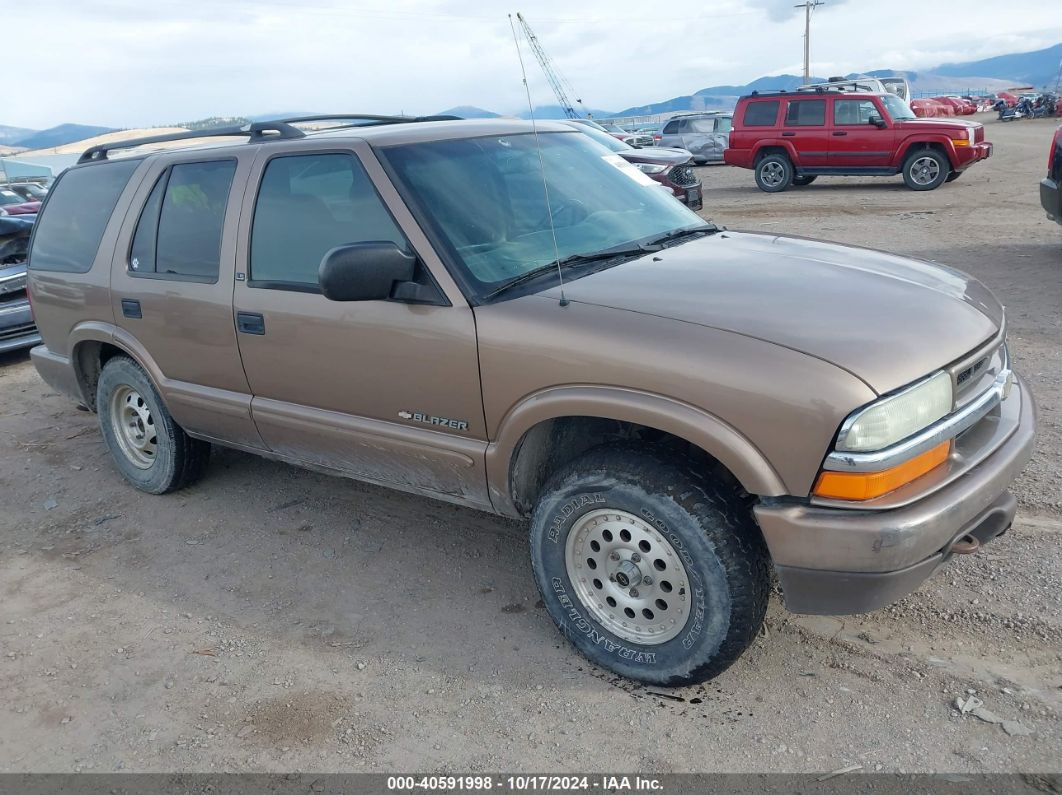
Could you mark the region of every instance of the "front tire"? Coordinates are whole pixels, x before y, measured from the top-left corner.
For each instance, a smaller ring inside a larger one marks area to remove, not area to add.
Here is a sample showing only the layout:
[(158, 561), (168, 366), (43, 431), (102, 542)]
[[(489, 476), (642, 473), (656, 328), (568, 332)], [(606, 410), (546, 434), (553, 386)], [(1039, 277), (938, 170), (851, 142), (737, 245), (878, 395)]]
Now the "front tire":
[(906, 159), (903, 166), (903, 179), (908, 188), (917, 191), (925, 191), (935, 189), (944, 183), (951, 171), (951, 166), (946, 156), (934, 149), (921, 149), (911, 153)]
[(755, 178), (757, 186), (763, 191), (770, 193), (786, 191), (794, 181), (794, 168), (788, 157), (782, 154), (771, 154), (762, 158), (755, 167)]
[(799, 175), (793, 177), (793, 185), (796, 186), (801, 187), (809, 185), (814, 182), (818, 175)]
[(690, 463), (654, 449), (610, 446), (593, 449), (552, 476), (533, 514), (530, 539), (534, 575), (546, 608), (564, 636), (589, 660), (622, 676), (658, 686), (681, 686), (709, 680), (729, 667), (753, 641), (762, 624), (769, 595), (768, 554), (748, 508), (729, 487), (703, 478)]
[(201, 477), (209, 460), (210, 444), (190, 437), (175, 423), (147, 375), (131, 358), (117, 356), (107, 361), (101, 372), (97, 387), (97, 408), (102, 436), (119, 471), (136, 488), (152, 494), (160, 494), (176, 490), (192, 483)]

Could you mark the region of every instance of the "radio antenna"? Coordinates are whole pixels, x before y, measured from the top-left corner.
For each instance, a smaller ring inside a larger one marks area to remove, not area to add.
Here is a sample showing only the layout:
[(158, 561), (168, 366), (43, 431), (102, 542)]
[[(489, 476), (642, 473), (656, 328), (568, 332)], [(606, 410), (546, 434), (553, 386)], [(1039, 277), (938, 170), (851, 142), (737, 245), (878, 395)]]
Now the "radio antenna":
[(560, 290), (560, 306), (567, 306), (569, 302), (565, 295), (564, 288), (564, 282), (557, 240), (543, 158), (527, 77), (519, 41), (513, 21), (512, 14), (508, 15), (518, 56), (534, 137), (539, 161), (548, 221), (552, 238)]

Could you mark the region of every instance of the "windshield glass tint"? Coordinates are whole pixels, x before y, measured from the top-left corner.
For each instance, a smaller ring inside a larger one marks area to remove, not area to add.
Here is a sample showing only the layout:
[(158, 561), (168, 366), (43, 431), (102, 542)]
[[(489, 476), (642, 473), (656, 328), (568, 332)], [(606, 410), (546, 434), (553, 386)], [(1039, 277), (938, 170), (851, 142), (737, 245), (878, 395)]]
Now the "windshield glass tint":
[(903, 120), (917, 118), (905, 101), (899, 97), (893, 94), (887, 94), (883, 96), (883, 101), (890, 116), (895, 120)]
[[(624, 159), (578, 133), (539, 133), (550, 210), (547, 206), (535, 134), (448, 140), (395, 147), (384, 152), (400, 183), (405, 185), (407, 195), (416, 196), (427, 220), (450, 246), (476, 292), (485, 294), (510, 280), (556, 259), (578, 254), (589, 254), (624, 244), (658, 237), (671, 231), (702, 226), (706, 223)], [(550, 225), (551, 208), (556, 247)]]

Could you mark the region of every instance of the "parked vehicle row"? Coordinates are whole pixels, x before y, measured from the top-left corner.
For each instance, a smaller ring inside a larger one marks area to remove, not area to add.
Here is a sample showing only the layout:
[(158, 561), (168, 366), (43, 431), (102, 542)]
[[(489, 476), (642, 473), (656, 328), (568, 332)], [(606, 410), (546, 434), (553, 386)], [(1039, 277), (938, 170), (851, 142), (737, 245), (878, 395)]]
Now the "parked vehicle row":
[(39, 210), (42, 203), (38, 200), (27, 200), (25, 196), (6, 186), (0, 186), (0, 216), (35, 215)]

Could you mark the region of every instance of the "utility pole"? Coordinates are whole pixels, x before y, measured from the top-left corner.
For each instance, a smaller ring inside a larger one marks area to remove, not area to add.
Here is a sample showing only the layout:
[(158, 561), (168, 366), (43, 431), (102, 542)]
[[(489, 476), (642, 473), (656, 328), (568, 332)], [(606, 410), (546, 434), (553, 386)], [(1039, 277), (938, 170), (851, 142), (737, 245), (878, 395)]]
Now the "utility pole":
[(813, 9), (817, 7), (825, 4), (824, 0), (806, 0), (805, 2), (794, 6), (796, 8), (805, 8), (805, 14), (804, 55), (804, 66), (803, 77), (805, 85), (810, 82), (810, 22)]

